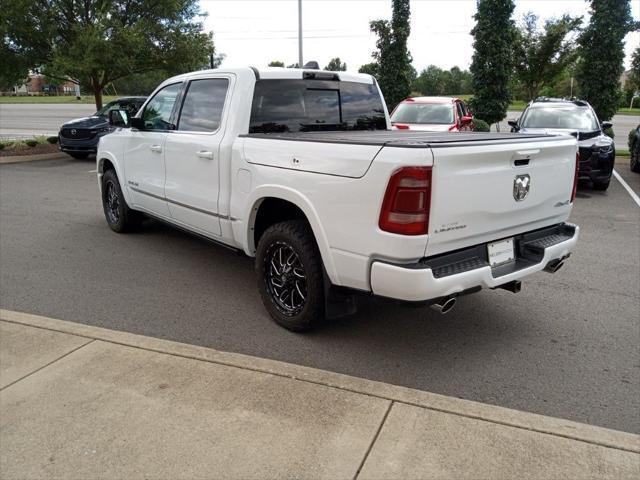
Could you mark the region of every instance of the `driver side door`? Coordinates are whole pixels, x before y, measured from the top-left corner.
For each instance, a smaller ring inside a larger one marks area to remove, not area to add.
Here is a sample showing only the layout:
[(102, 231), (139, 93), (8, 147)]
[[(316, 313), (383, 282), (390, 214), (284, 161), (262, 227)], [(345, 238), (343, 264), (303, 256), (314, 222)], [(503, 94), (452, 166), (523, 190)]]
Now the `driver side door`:
[(131, 129), (124, 151), (126, 186), (129, 192), (132, 206), (163, 217), (170, 217), (165, 195), (165, 169), (164, 146), (168, 132), (174, 130), (175, 112), (183, 87), (183, 82), (178, 82), (166, 86), (161, 89), (148, 101), (139, 114), (144, 123), (144, 129)]

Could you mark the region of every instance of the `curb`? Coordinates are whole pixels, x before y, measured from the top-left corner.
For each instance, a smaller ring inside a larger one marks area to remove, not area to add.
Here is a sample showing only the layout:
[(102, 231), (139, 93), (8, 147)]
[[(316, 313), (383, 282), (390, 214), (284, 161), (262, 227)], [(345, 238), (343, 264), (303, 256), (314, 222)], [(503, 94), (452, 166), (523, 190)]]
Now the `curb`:
[(219, 351), (214, 349), (149, 337), (30, 314), (0, 309), (0, 320), (141, 349), (244, 369), (312, 383), (415, 406), (431, 410), (566, 438), (605, 447), (636, 453), (640, 453), (640, 435), (633, 434), (527, 412), (460, 399), (413, 389), (292, 364), (235, 353)]
[(10, 164), (27, 162), (43, 160), (58, 160), (72, 158), (66, 154), (62, 152), (57, 152), (55, 153), (50, 153), (30, 155), (14, 156), (8, 156), (0, 157), (0, 164)]

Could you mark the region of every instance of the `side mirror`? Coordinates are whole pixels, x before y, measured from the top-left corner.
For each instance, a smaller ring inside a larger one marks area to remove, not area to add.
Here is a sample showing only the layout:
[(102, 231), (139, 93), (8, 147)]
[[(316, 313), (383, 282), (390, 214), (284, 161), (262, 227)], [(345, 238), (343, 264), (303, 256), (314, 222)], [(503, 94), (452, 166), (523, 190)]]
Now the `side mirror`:
[(507, 122), (508, 124), (512, 130), (510, 131), (515, 132), (519, 130), (519, 128), (518, 123), (516, 119), (511, 119)]
[(612, 122), (604, 121), (606, 122), (602, 122), (601, 125), (602, 129), (605, 130), (611, 128), (612, 128), (613, 125)]
[(463, 124), (467, 124), (472, 122), (473, 120), (473, 116), (471, 115), (465, 115), (460, 118), (461, 123)]
[(143, 119), (139, 117), (131, 117), (130, 122), (132, 128), (139, 130), (145, 130), (145, 123)]
[(129, 127), (129, 118), (127, 112), (123, 110), (109, 110), (108, 120), (110, 125), (114, 127)]

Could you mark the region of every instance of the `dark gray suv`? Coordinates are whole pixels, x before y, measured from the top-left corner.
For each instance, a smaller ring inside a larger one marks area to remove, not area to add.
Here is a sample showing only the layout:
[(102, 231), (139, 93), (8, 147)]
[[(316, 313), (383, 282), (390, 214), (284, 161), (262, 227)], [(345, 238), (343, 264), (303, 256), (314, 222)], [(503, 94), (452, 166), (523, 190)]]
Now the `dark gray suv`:
[(124, 97), (108, 103), (96, 113), (91, 116), (72, 120), (62, 125), (58, 134), (60, 150), (67, 153), (75, 158), (85, 158), (92, 154), (96, 154), (98, 143), (100, 137), (110, 132), (113, 128), (109, 125), (108, 118), (110, 110), (124, 110), (128, 113), (130, 117), (134, 116), (143, 104), (147, 97)]
[(593, 109), (587, 102), (579, 100), (571, 100), (543, 97), (530, 102), (518, 120), (508, 120), (512, 132), (529, 133), (570, 134), (575, 136), (578, 140), (580, 157), (579, 172), (579, 179), (591, 181), (595, 190), (607, 190), (612, 174), (615, 158), (615, 148), (613, 139), (605, 134), (604, 130), (613, 126), (609, 121), (600, 123)]

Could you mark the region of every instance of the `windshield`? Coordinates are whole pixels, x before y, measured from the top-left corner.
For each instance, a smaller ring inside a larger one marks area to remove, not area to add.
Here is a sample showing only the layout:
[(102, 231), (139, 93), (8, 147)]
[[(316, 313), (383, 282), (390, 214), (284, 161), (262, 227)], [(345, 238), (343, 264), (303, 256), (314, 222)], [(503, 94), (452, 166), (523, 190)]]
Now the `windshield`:
[(598, 121), (592, 110), (588, 107), (582, 107), (574, 105), (569, 105), (560, 107), (533, 107), (528, 109), (525, 113), (521, 123), (522, 128), (572, 129), (582, 131), (592, 131), (599, 130), (599, 126)]
[(452, 104), (406, 103), (401, 103), (396, 109), (391, 118), (392, 122), (412, 124), (454, 124), (454, 110)]
[(300, 80), (261, 80), (256, 83), (253, 99), (249, 133), (328, 131), (334, 130), (367, 130), (387, 128), (385, 113), (377, 86), (373, 83), (369, 84), (365, 83), (308, 79)]
[(116, 100), (106, 104), (99, 110), (93, 116), (108, 117), (109, 112), (112, 110), (125, 110), (129, 117), (133, 117), (142, 106), (143, 100), (137, 101), (120, 101)]

